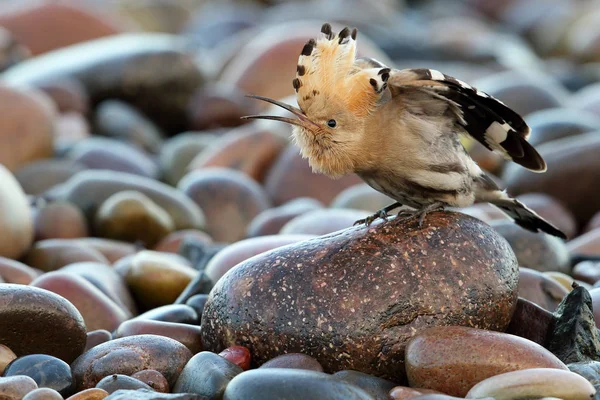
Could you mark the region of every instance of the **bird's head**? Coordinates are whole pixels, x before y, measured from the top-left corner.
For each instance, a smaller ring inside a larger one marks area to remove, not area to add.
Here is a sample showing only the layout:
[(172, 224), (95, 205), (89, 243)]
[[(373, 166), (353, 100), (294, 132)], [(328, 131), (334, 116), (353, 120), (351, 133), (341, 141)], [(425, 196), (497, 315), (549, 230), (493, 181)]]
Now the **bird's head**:
[(305, 44), (299, 57), (295, 79), (292, 83), (296, 93), (296, 97), (299, 108), (263, 96), (249, 96), (282, 107), (295, 115), (298, 119), (278, 116), (258, 115), (243, 117), (249, 119), (266, 119), (282, 121), (294, 125), (294, 136), (304, 156), (315, 170), (334, 176), (349, 172), (343, 165), (351, 162), (348, 152), (357, 147), (364, 132), (368, 117), (374, 110), (384, 95), (389, 74), (389, 69), (380, 67), (374, 68), (356, 59), (356, 49), (357, 29), (344, 28), (337, 34), (333, 33), (330, 25), (326, 22), (321, 29), (322, 35), (318, 40), (312, 39)]

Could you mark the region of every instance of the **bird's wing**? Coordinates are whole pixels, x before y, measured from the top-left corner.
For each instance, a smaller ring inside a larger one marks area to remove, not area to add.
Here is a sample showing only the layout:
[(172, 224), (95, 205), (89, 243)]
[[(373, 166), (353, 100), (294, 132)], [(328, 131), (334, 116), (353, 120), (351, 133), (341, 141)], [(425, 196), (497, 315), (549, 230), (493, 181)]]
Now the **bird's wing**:
[(456, 123), (462, 126), (465, 132), (491, 150), (500, 154), (504, 157), (530, 170), (540, 172), (545, 171), (546, 165), (543, 159), (533, 147), (527, 141), (530, 129), (523, 118), (500, 101), (455, 78), (445, 75), (438, 71), (429, 69), (391, 70), (387, 84), (393, 97), (400, 96), (412, 99), (426, 98), (422, 102), (424, 107), (429, 107), (436, 102), (445, 102), (449, 105)]

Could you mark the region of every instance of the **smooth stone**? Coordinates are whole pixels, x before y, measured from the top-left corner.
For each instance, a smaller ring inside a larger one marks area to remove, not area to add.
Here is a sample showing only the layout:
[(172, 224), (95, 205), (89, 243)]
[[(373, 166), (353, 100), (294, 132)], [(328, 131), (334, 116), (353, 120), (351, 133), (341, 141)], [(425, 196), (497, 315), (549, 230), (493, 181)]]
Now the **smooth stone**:
[(120, 241), (94, 237), (87, 237), (85, 238), (81, 238), (75, 239), (75, 242), (82, 244), (100, 252), (111, 264), (113, 264), (125, 256), (136, 254), (139, 249), (136, 245)]
[(585, 362), (581, 362), (571, 363), (567, 365), (570, 371), (576, 373), (581, 376), (588, 380), (592, 385), (596, 386), (600, 384), (600, 362), (596, 361), (587, 361)]
[(278, 400), (284, 398), (288, 400), (318, 399), (323, 400), (335, 400), (339, 399), (352, 400), (373, 400), (372, 396), (365, 391), (349, 383), (337, 379), (333, 376), (321, 372), (290, 369), (274, 369), (260, 369), (247, 371), (233, 378), (224, 393), (223, 400)]
[(49, 82), (41, 85), (38, 88), (48, 95), (54, 102), (59, 112), (64, 113), (74, 112), (83, 115), (88, 115), (90, 107), (89, 97), (85, 89), (80, 82), (74, 79), (65, 79), (65, 80), (53, 82)]
[(31, 53), (28, 48), (17, 41), (11, 32), (4, 28), (0, 28), (0, 52), (2, 60), (0, 62), (0, 73), (11, 67), (31, 57)]
[(98, 345), (112, 340), (112, 336), (111, 332), (103, 329), (95, 330), (87, 333), (85, 352)]
[(54, 147), (56, 156), (62, 157), (66, 156), (71, 149), (81, 143), (88, 139), (92, 136), (88, 122), (85, 117), (81, 114), (73, 112), (61, 114), (56, 118), (55, 127)]
[(200, 319), (195, 309), (185, 304), (172, 304), (155, 308), (148, 311), (135, 317), (134, 320), (150, 320), (168, 322), (187, 324), (198, 324)]
[(208, 294), (198, 294), (192, 296), (188, 299), (187, 299), (185, 304), (195, 310), (198, 316), (198, 321), (201, 322), (204, 307), (208, 299)]
[(159, 206), (169, 213), (175, 225), (175, 229), (201, 228), (204, 224), (204, 215), (197, 205), (183, 193), (170, 186), (154, 180), (126, 173), (115, 174), (111, 171), (97, 170), (85, 170), (75, 175), (67, 181), (48, 192), (47, 196), (52, 199), (60, 199), (69, 201), (78, 206), (89, 218), (98, 207), (107, 199), (114, 194), (122, 191), (129, 190), (139, 191), (147, 196)]
[(596, 256), (600, 255), (600, 228), (597, 228), (588, 232), (587, 232), (572, 240), (567, 243), (567, 247), (571, 255)]
[(492, 221), (491, 226), (508, 241), (516, 256), (520, 266), (543, 272), (548, 271), (556, 271), (569, 273), (571, 269), (569, 253), (564, 243), (561, 239), (547, 234), (530, 232), (518, 226), (512, 221)]
[(318, 209), (304, 213), (287, 222), (282, 228), (280, 234), (308, 234), (320, 236), (347, 228), (352, 227), (358, 219), (363, 219), (371, 214), (367, 211), (363, 210), (343, 209)]
[(563, 298), (567, 295), (569, 291), (556, 281), (538, 271), (523, 267), (519, 267), (519, 296), (551, 312), (553, 312)]
[[(571, 291), (575, 282), (575, 280), (569, 275), (565, 274), (561, 272), (552, 271), (548, 271), (543, 273), (545, 275), (549, 277), (557, 282), (563, 286), (567, 291)], [(583, 285), (587, 285), (584, 282)]]
[(137, 309), (132, 296), (123, 278), (110, 266), (98, 263), (85, 263), (76, 263), (70, 264), (60, 269), (61, 272), (72, 273), (85, 279), (95, 286), (119, 306), (133, 315), (137, 314)]
[(7, 377), (24, 375), (32, 378), (40, 388), (44, 387), (56, 390), (63, 396), (67, 396), (71, 394), (73, 389), (73, 378), (69, 364), (55, 357), (43, 354), (32, 354), (17, 358), (6, 367), (4, 371), (3, 376)]
[(221, 136), (209, 146), (198, 154), (189, 164), (189, 169), (193, 170), (211, 167), (222, 167), (237, 170), (244, 173), (258, 182), (263, 182), (269, 169), (278, 156), (288, 143), (287, 139), (271, 131), (259, 129), (256, 125), (250, 124), (232, 130)]
[(588, 232), (598, 228), (600, 228), (600, 211), (593, 216), (585, 227), (583, 231), (584, 232)]
[[(423, 396), (426, 394), (438, 394), (439, 392), (428, 389), (417, 388), (413, 388), (402, 386), (395, 386), (389, 393), (389, 398), (392, 400), (405, 400), (412, 399)], [(451, 396), (447, 396), (449, 399), (454, 398)], [(433, 400), (445, 400), (443, 399), (430, 399)]]
[(111, 99), (100, 102), (96, 109), (94, 125), (98, 133), (103, 135), (135, 146), (140, 149), (153, 153), (159, 151), (163, 140), (163, 133), (137, 109), (129, 103), (118, 100)]
[(86, 168), (70, 160), (62, 159), (43, 159), (26, 164), (14, 171), (15, 176), (25, 192), (31, 195), (38, 195), (42, 194), (53, 187), (69, 180), (73, 176)]
[[(93, 106), (106, 99), (116, 99), (131, 103), (145, 114), (151, 116), (160, 127), (173, 134), (183, 131), (186, 127), (186, 107), (196, 90), (203, 82), (204, 78), (188, 47), (190, 43), (182, 36), (159, 33), (135, 32), (126, 33), (75, 45), (40, 56), (22, 63), (3, 74), (2, 79), (6, 84), (14, 86), (32, 86), (67, 78), (76, 78), (82, 83), (89, 95)], [(161, 110), (160, 114), (154, 111)]]
[(347, 188), (339, 193), (331, 202), (330, 207), (335, 208), (364, 210), (373, 213), (378, 211), (394, 202), (391, 198), (375, 190), (365, 183), (361, 183)]
[(123, 322), (127, 320), (131, 317), (130, 313), (122, 308), (107, 296), (99, 289), (87, 280), (77, 275), (66, 272), (57, 271), (44, 274), (32, 282), (31, 286), (37, 287), (48, 290), (62, 296), (71, 302), (79, 311), (83, 317), (87, 330), (91, 331), (99, 329), (104, 329), (110, 331), (114, 330)]
[(531, 132), (528, 142), (534, 146), (554, 140), (577, 135), (584, 133), (600, 130), (600, 119), (592, 113), (575, 109), (563, 108), (539, 110), (526, 116), (526, 122), (530, 126)]
[(29, 266), (45, 272), (55, 271), (67, 265), (80, 262), (92, 262), (104, 264), (109, 264), (108, 259), (100, 252), (88, 246), (73, 240), (61, 239), (49, 239), (36, 242), (26, 255), (23, 260)]
[(323, 372), (323, 366), (314, 358), (305, 354), (299, 353), (288, 353), (276, 357), (262, 364), (259, 368), (286, 368), (308, 370)]
[(595, 288), (591, 290), (590, 289), (589, 293), (592, 299), (593, 310), (594, 312), (594, 317), (596, 324), (597, 327), (600, 328), (600, 288)]
[(158, 160), (162, 175), (165, 181), (175, 187), (180, 179), (189, 172), (188, 168), (195, 157), (215, 142), (218, 136), (215, 131), (202, 132), (188, 131), (179, 134), (173, 137), (168, 139), (160, 149)]
[(159, 394), (154, 391), (150, 391), (142, 389), (136, 390), (119, 390), (105, 398), (107, 400), (206, 400), (206, 398), (202, 396), (194, 394), (189, 393), (177, 394)]
[(31, 245), (34, 237), (34, 229), (33, 218), (28, 199), (16, 179), (8, 169), (0, 163), (0, 236), (3, 238), (0, 242), (0, 256), (12, 259), (17, 259), (23, 255)]
[(45, 354), (54, 356), (70, 363), (84, 351), (86, 340), (86, 330), (82, 316), (76, 308), (64, 298), (56, 294), (46, 290), (34, 287), (14, 284), (1, 284), (0, 289), (0, 320), (4, 322), (0, 327), (0, 342), (10, 348), (16, 355), (21, 356), (29, 354)]
[(333, 377), (341, 381), (349, 383), (362, 389), (370, 395), (371, 395), (374, 400), (388, 400), (389, 393), (396, 385), (395, 383), (372, 375), (362, 373), (357, 371), (347, 370), (336, 372)]
[(96, 388), (102, 389), (111, 394), (118, 390), (135, 390), (140, 389), (153, 390), (150, 386), (137, 379), (131, 377), (126, 375), (118, 374), (113, 374), (104, 378), (97, 383)]
[(322, 208), (323, 204), (313, 198), (297, 198), (281, 205), (277, 207), (270, 208), (257, 215), (250, 223), (247, 230), (247, 237), (253, 237), (270, 235), (274, 235), (278, 234), (286, 223), (298, 216), (310, 211)]
[(206, 218), (206, 230), (214, 240), (220, 242), (235, 242), (245, 237), (248, 225), (254, 217), (271, 206), (268, 198), (262, 187), (256, 182), (243, 173), (230, 169), (213, 167), (194, 171), (184, 176), (178, 184), (177, 188), (187, 195), (204, 211)]
[(431, 389), (457, 397), (464, 397), (473, 386), (487, 378), (507, 372), (531, 368), (552, 368), (568, 370), (566, 365), (550, 352), (540, 345), (523, 338), (503, 333), (456, 326), (440, 326), (421, 331), (409, 341), (406, 347), (406, 369), (410, 387)]
[(29, 393), (22, 398), (22, 400), (63, 400), (63, 396), (60, 393), (53, 389), (47, 388), (38, 388)]
[(81, 391), (74, 395), (68, 398), (67, 400), (102, 400), (106, 398), (109, 394), (105, 390), (96, 388), (92, 388)]
[(175, 229), (174, 222), (169, 214), (145, 195), (136, 191), (122, 191), (111, 196), (101, 204), (95, 215), (94, 227), (95, 233), (99, 236), (106, 238), (135, 243), (139, 242), (147, 248), (151, 248)]
[(273, 249), (308, 239), (314, 237), (313, 235), (269, 235), (260, 237), (242, 240), (226, 247), (215, 255), (207, 264), (205, 270), (208, 277), (215, 283), (227, 272), (239, 263), (256, 255)]
[(2, 374), (6, 366), (15, 359), (17, 358), (17, 357), (11, 349), (4, 345), (0, 344), (0, 375)]
[(600, 262), (590, 261), (583, 261), (576, 264), (573, 269), (572, 274), (574, 278), (588, 283), (594, 285), (600, 278)]
[[(403, 361), (405, 343), (417, 332), (430, 326), (452, 324), (464, 324), (490, 330), (504, 330), (508, 325), (517, 301), (518, 272), (516, 259), (507, 242), (488, 225), (463, 214), (447, 212), (433, 212), (428, 214), (421, 229), (415, 221), (378, 223), (368, 227), (360, 226), (325, 236), (307, 240), (267, 252), (239, 264), (220, 279), (212, 290), (202, 318), (203, 347), (214, 352), (235, 344), (248, 347), (253, 355), (255, 364), (260, 365), (283, 352), (299, 352), (312, 356), (320, 362), (326, 372), (351, 369), (399, 382), (405, 379)], [(298, 314), (297, 309), (309, 307), (312, 312)], [(418, 317), (431, 314), (436, 309), (436, 319)], [(408, 309), (398, 304), (412, 304)], [(463, 301), (468, 294), (469, 302)]]
[(149, 309), (174, 303), (177, 298), (199, 272), (184, 264), (179, 263), (165, 253), (161, 253), (149, 251), (142, 251), (132, 257), (131, 266), (126, 273), (126, 281), (134, 296), (143, 307)]
[(554, 321), (553, 313), (524, 298), (519, 298), (510, 323), (506, 331), (506, 333), (522, 337), (545, 347), (546, 345), (550, 329)]
[(82, 390), (94, 387), (104, 377), (113, 374), (120, 374), (129, 375), (147, 369), (153, 369), (158, 371), (166, 378), (170, 385), (174, 384), (184, 367), (192, 356), (190, 351), (184, 346), (175, 340), (161, 336), (151, 335), (138, 335), (114, 340), (96, 346), (82, 355), (73, 362), (71, 366), (77, 390)]
[(184, 230), (181, 230), (171, 233), (158, 242), (154, 248), (155, 251), (165, 252), (178, 253), (183, 243), (187, 240), (195, 240), (207, 243), (212, 243), (212, 239), (206, 232), (194, 229), (188, 229)]
[(549, 170), (543, 174), (536, 174), (517, 165), (507, 164), (502, 177), (506, 183), (508, 192), (514, 195), (534, 192), (548, 194), (566, 206), (575, 216), (579, 226), (585, 226), (586, 222), (600, 209), (600, 192), (596, 191), (594, 183), (600, 166), (600, 158), (596, 157), (600, 149), (600, 136), (597, 131), (548, 142), (536, 148), (547, 164)]
[(27, 394), (33, 391), (38, 388), (38, 387), (34, 380), (27, 376), (15, 376), (13, 377), (0, 377), (0, 398), (8, 400), (20, 400)]
[(51, 158), (53, 154), (53, 139), (54, 119), (56, 115), (55, 107), (51, 99), (43, 92), (30, 88), (10, 88), (3, 84), (0, 88), (0, 117), (3, 122), (0, 128), (0, 164), (8, 170), (14, 171), (30, 162), (46, 158)]
[(202, 351), (201, 334), (201, 330), (199, 326), (170, 322), (147, 320), (129, 320), (120, 325), (114, 334), (114, 338), (119, 338), (146, 334), (150, 334), (168, 337), (177, 341), (184, 345), (194, 354)]
[(7, 283), (11, 283), (27, 285), (36, 278), (40, 274), (36, 270), (18, 261), (3, 257), (0, 257), (0, 277)]
[(215, 398), (222, 398), (224, 391), (232, 379), (239, 374), (243, 372), (242, 368), (220, 356), (211, 352), (203, 351), (192, 357), (181, 373), (175, 385), (172, 389), (172, 393), (195, 393), (210, 399)]
[(336, 180), (332, 180), (324, 175), (313, 173), (308, 161), (302, 158), (296, 146), (290, 143), (287, 148), (283, 150), (265, 177), (265, 189), (272, 201), (274, 205), (280, 205), (299, 197), (308, 197), (313, 198), (325, 204), (329, 204), (337, 195), (345, 189), (354, 185), (362, 182), (356, 175), (349, 175)]
[(34, 214), (34, 222), (35, 240), (38, 241), (48, 239), (70, 239), (84, 237), (88, 236), (87, 220), (79, 208), (67, 202), (51, 203), (43, 207)]
[(142, 370), (131, 375), (132, 378), (139, 380), (149, 386), (154, 390), (161, 393), (170, 393), (169, 385), (165, 377), (159, 372), (155, 370)]
[(71, 148), (66, 155), (66, 157), (73, 160), (89, 169), (101, 169), (134, 174), (149, 178), (156, 179), (160, 176), (157, 163), (146, 153), (141, 149), (133, 144), (125, 143), (116, 139), (97, 137), (92, 137), (78, 143)]
[(230, 346), (219, 353), (218, 355), (238, 366), (245, 371), (250, 369), (251, 361), (251, 355), (249, 351), (246, 347), (242, 346)]

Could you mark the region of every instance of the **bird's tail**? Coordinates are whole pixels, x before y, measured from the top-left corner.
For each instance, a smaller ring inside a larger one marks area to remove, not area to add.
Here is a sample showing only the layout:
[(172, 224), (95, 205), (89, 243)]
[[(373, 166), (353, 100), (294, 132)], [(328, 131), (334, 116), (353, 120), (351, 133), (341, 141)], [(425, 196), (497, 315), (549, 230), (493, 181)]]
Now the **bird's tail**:
[(516, 224), (524, 228), (533, 232), (544, 232), (562, 239), (566, 239), (566, 235), (554, 226), (545, 220), (535, 212), (517, 200), (509, 197), (505, 192), (502, 192), (502, 196), (498, 196), (498, 198), (490, 199), (489, 202), (497, 207), (513, 219)]

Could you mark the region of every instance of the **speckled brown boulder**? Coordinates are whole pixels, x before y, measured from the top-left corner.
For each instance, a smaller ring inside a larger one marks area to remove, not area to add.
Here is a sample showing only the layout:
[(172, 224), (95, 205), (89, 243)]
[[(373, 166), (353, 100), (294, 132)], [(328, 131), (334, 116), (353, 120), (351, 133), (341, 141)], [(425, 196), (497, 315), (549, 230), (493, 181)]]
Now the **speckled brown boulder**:
[(421, 229), (415, 221), (382, 223), (369, 227), (354, 227), (325, 236), (307, 240), (261, 254), (238, 265), (219, 280), (211, 293), (202, 317), (202, 336), (205, 350), (218, 351), (235, 344), (248, 347), (253, 355), (253, 363), (258, 366), (280, 354), (294, 352), (307, 354), (317, 359), (327, 372), (351, 369), (383, 377), (399, 382), (405, 380), (404, 359), (405, 344), (415, 333), (430, 326), (447, 325), (465, 325), (492, 330), (504, 330), (508, 324), (517, 301), (517, 261), (507, 242), (489, 226), (471, 217), (459, 213), (435, 212), (428, 215)]

